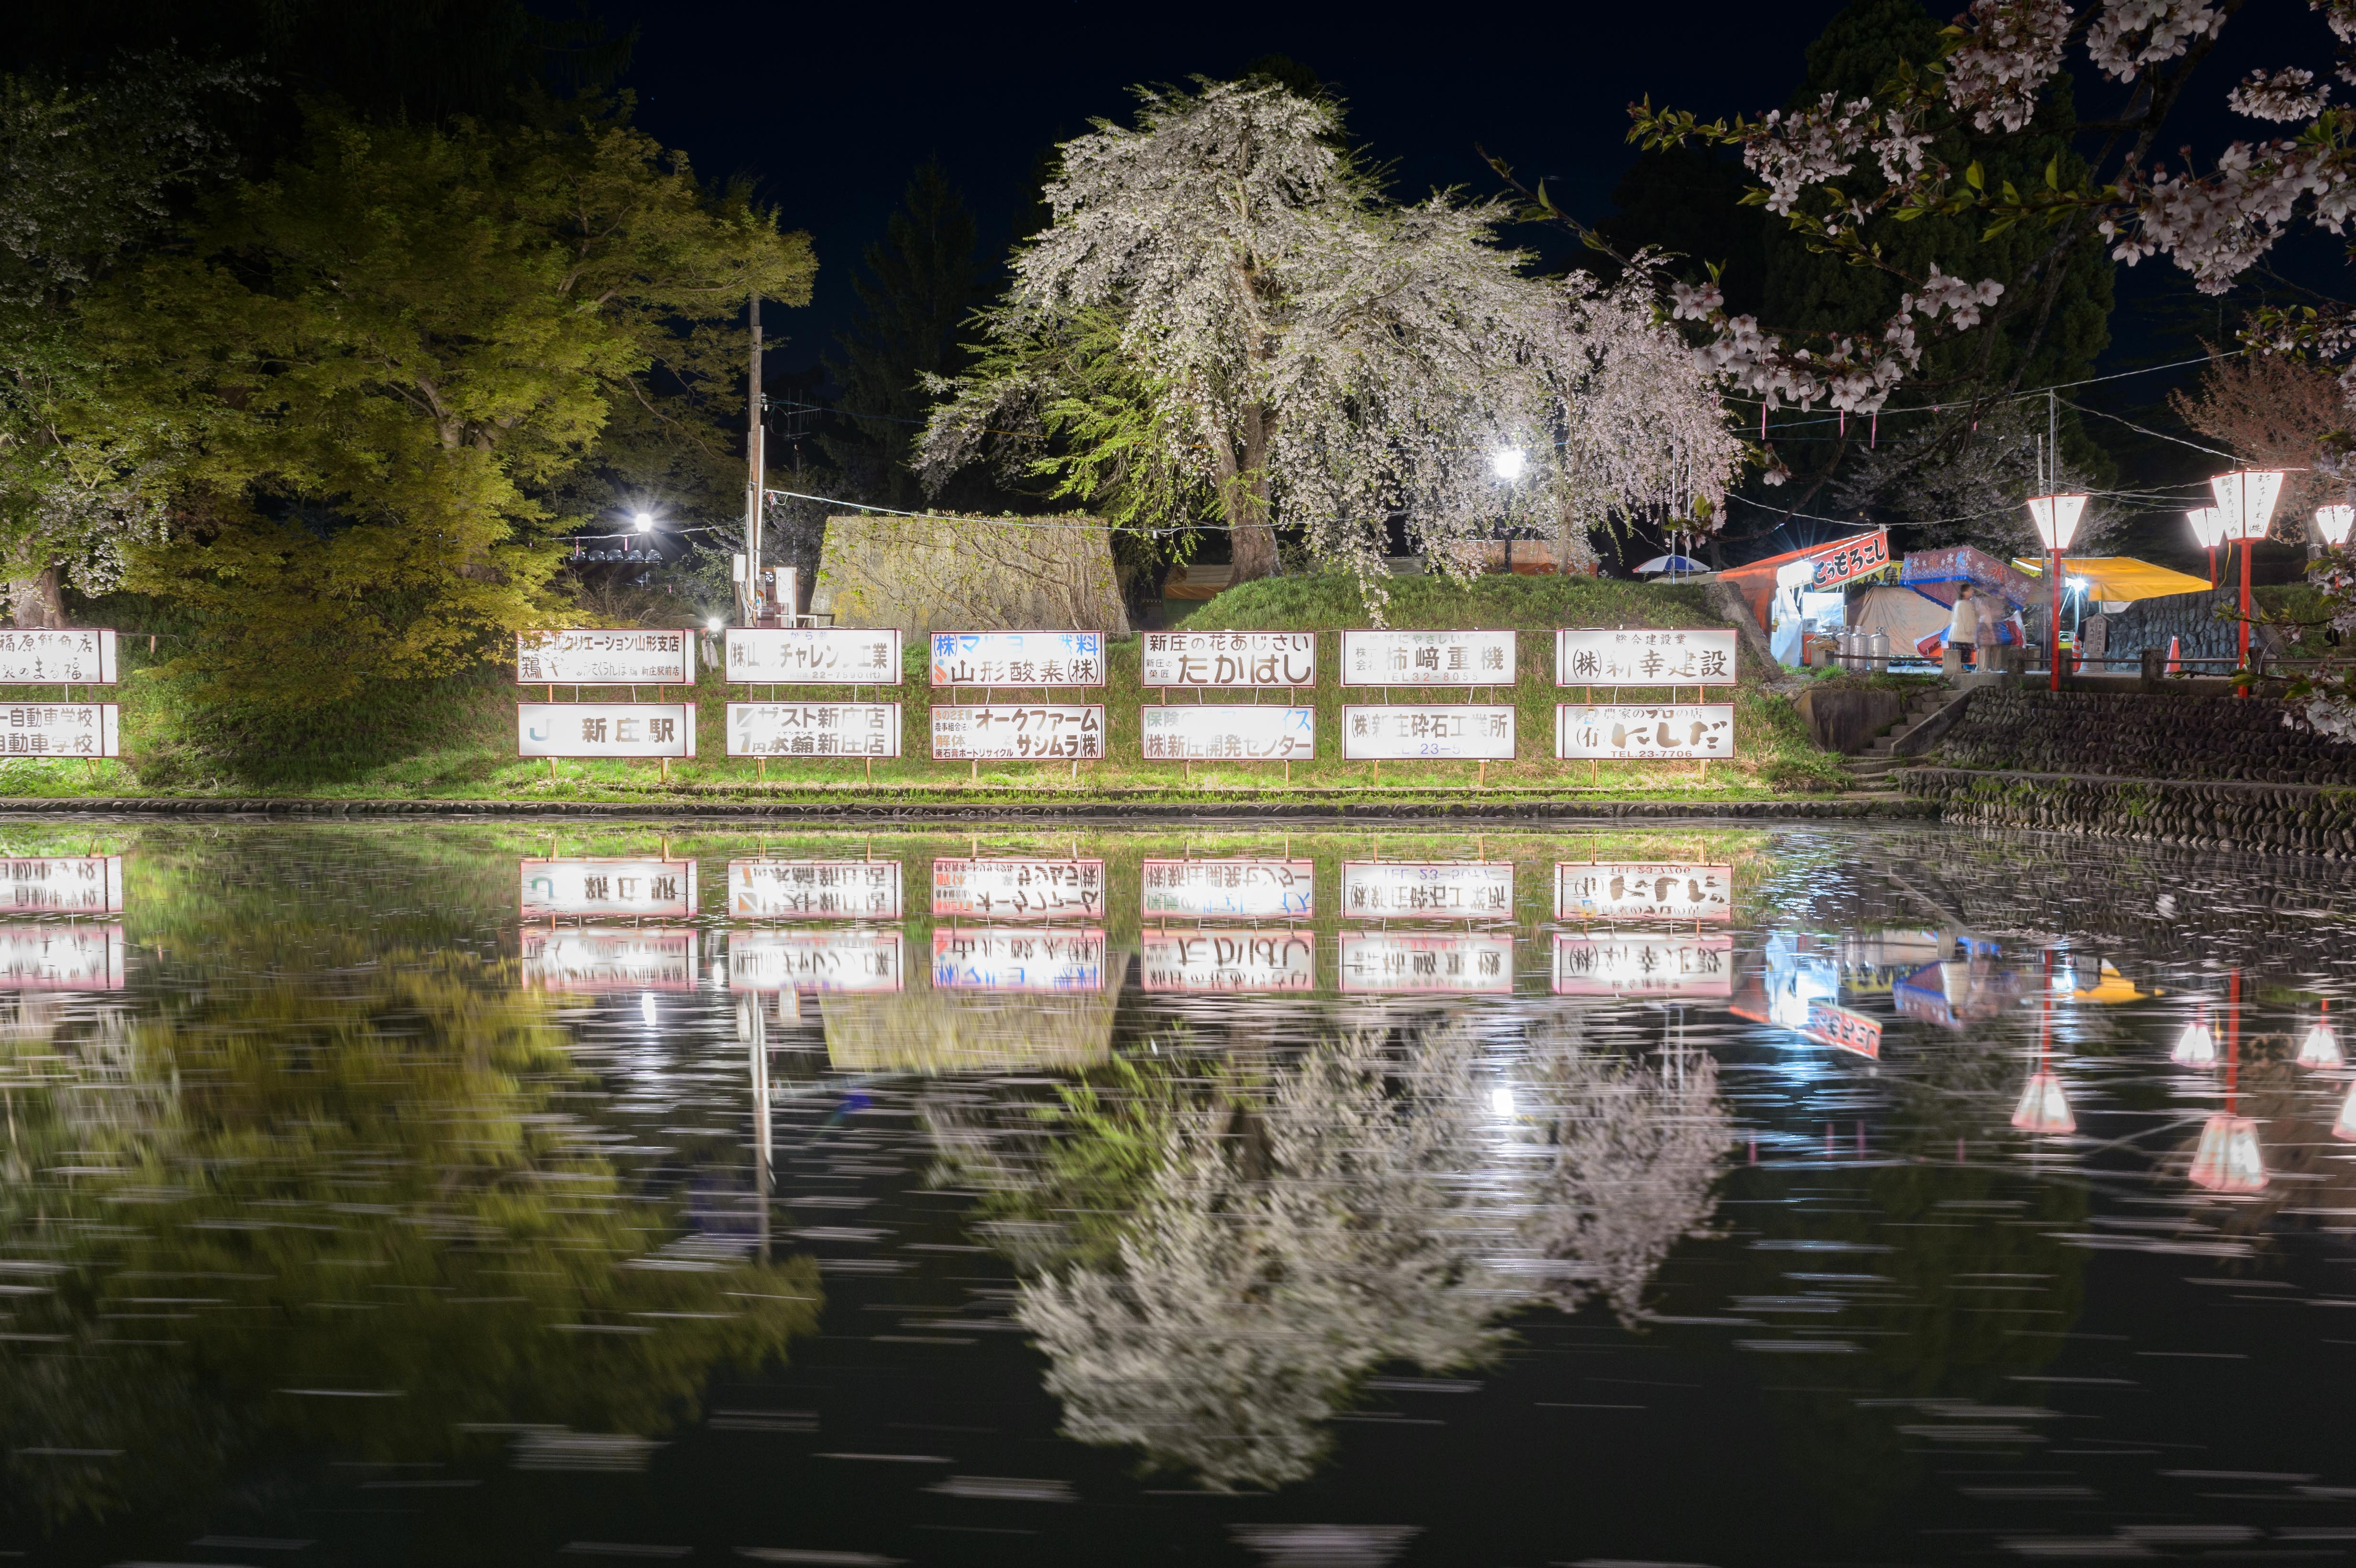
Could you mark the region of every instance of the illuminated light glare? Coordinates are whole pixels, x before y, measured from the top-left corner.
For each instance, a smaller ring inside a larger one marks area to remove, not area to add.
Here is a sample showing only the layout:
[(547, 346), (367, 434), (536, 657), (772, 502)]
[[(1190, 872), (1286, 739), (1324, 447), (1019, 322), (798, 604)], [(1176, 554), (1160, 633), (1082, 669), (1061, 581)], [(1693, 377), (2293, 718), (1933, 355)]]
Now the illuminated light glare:
[(659, 1021), (658, 1006), (655, 997), (650, 994), (643, 994), (641, 999), (641, 1015), (643, 1023), (649, 1028), (657, 1027)]
[(1517, 481), (1525, 474), (1527, 464), (1526, 453), (1518, 449), (1508, 448), (1495, 452), (1491, 458), (1491, 465), (1496, 478), (1508, 483)]
[(2344, 1055), (2337, 1041), (2335, 1030), (2328, 1020), (2321, 1020), (2313, 1026), (2303, 1039), (2296, 1060), (2299, 1065), (2312, 1068), (2335, 1069), (2344, 1065)]
[(2075, 1131), (2075, 1125), (2060, 1076), (2052, 1072), (2040, 1072), (2031, 1075), (2010, 1120), (2014, 1128), (2040, 1136), (2065, 1136)]
[(2335, 549), (2345, 544), (2356, 524), (2356, 506), (2339, 504), (2317, 507), (2314, 518), (2318, 530), (2325, 543)]
[(706, 627), (709, 632), (716, 634), (723, 630), (723, 620), (717, 615), (707, 618)]
[(2217, 1058), (2214, 1038), (2204, 1014), (2196, 1018), (2183, 1031), (2170, 1059), (2180, 1067), (2213, 1067)]
[(2242, 471), (2213, 476), (2211, 483), (2216, 498), (2221, 538), (2225, 540), (2262, 540), (2267, 538), (2272, 516), (2285, 476), (2281, 471)]
[(2058, 495), (2030, 498), (2027, 503), (2042, 545), (2047, 551), (2062, 551), (2069, 549), (2089, 498), (2086, 495)]
[(1491, 1091), (1491, 1109), (1494, 1115), (1500, 1119), (1512, 1119), (1515, 1114), (1515, 1103), (1511, 1088), (1505, 1085), (1498, 1085)]
[(637, 531), (643, 534), (651, 532), (654, 525), (653, 517), (648, 512), (640, 511), (634, 515), (634, 525)]
[(2268, 1181), (2254, 1120), (2222, 1113), (2207, 1118), (2190, 1173), (2190, 1181), (2208, 1191), (2229, 1194), (2253, 1193), (2264, 1189)]
[(2066, 587), (2071, 592), (2083, 593), (2089, 586), (2089, 580), (2082, 577), (2071, 577), (2066, 579)]

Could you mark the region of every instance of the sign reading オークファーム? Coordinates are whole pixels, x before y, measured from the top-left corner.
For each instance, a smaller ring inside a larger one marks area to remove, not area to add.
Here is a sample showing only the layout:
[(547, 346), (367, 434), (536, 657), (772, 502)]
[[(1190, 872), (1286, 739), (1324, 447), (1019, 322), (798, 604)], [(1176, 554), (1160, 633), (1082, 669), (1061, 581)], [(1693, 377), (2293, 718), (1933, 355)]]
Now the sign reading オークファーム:
[(1058, 687), (1095, 687), (1106, 684), (1105, 641), (1103, 633), (1091, 631), (1005, 631), (991, 632), (937, 633), (931, 635), (931, 685), (935, 688)]
[(811, 628), (791, 629), (731, 628), (724, 633), (724, 677), (733, 684), (896, 685), (902, 682), (901, 633), (895, 628)]
[(1190, 688), (1212, 689), (1243, 689), (1311, 687), (1316, 683), (1316, 633), (1218, 631), (1144, 634), (1141, 648), (1141, 685), (1146, 688)]
[(936, 706), (930, 709), (932, 757), (936, 760), (1069, 761), (1101, 760), (1105, 755), (1106, 709), (1100, 705), (1000, 704), (982, 706)]
[(1733, 753), (1733, 707), (1730, 705), (1685, 705), (1655, 707), (1558, 705), (1557, 710), (1557, 758), (1566, 760), (1702, 760), (1729, 757)]
[(875, 759), (897, 758), (901, 753), (901, 706), (896, 703), (846, 703), (733, 702), (726, 705), (726, 754), (730, 756)]
[(1513, 685), (1515, 681), (1515, 633), (1509, 631), (1450, 630), (1442, 631), (1344, 630), (1342, 634), (1342, 684), (1345, 687), (1461, 687)]
[(519, 703), (519, 755), (527, 758), (584, 758), (634, 759), (686, 758), (696, 756), (696, 706), (691, 703)]
[(1314, 758), (1315, 728), (1313, 709), (1222, 702), (1215, 705), (1142, 706), (1140, 710), (1141, 752), (1145, 761), (1231, 761), (1267, 762), (1309, 761)]
[(106, 629), (14, 629), (0, 631), (0, 684), (114, 684), (118, 682), (116, 633)]
[(1564, 628), (1557, 631), (1557, 685), (1565, 686), (1735, 685), (1737, 633), (1731, 628)]
[(693, 684), (694, 633), (682, 629), (562, 629), (517, 634), (517, 683), (583, 685)]

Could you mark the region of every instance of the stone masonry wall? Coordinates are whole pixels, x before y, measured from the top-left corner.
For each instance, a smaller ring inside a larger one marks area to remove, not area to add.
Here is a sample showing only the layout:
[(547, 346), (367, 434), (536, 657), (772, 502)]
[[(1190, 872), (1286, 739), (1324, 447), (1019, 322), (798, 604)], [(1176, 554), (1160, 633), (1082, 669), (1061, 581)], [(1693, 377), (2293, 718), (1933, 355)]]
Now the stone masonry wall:
[(1920, 767), (1897, 775), (1905, 794), (1941, 802), (1943, 819), (1950, 823), (2045, 830), (2200, 848), (2301, 853), (2333, 859), (2356, 859), (2356, 790), (2310, 786), (1978, 773), (1958, 769)]
[(1938, 761), (1961, 768), (2145, 778), (2356, 786), (2356, 747), (2334, 743), (2297, 722), (2287, 723), (2289, 705), (2273, 699), (1986, 688), (1975, 693), (1965, 714), (1940, 744)]

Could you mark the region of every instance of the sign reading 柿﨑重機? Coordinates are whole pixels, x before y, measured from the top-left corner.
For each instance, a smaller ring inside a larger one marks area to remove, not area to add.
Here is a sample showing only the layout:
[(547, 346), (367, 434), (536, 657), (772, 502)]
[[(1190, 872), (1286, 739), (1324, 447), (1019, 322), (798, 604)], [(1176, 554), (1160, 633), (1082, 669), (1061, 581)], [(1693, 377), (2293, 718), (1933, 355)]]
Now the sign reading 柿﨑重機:
[(1343, 867), (1342, 914), (1351, 919), (1509, 919), (1514, 912), (1514, 865), (1509, 861), (1451, 861), (1447, 862), (1348, 861)]
[(0, 704), (0, 754), (11, 760), (63, 760), (112, 758), (121, 756), (120, 706), (112, 703), (22, 703)]
[(1557, 630), (1557, 686), (1734, 685), (1737, 681), (1737, 633), (1731, 628), (1565, 628)]
[(90, 914), (123, 912), (123, 856), (14, 858), (0, 861), (0, 909), (11, 912), (75, 913)]
[(1516, 680), (1516, 634), (1512, 631), (1447, 630), (1443, 631), (1346, 630), (1342, 633), (1342, 684), (1345, 687), (1461, 687), (1513, 685)]
[(994, 704), (930, 708), (932, 757), (936, 760), (968, 761), (1069, 761), (1101, 760), (1105, 755), (1106, 709), (1102, 705)]
[(0, 629), (0, 684), (110, 685), (118, 683), (117, 634), (112, 629)]
[(1729, 997), (1732, 993), (1732, 937), (1724, 933), (1695, 934), (1645, 933), (1558, 933), (1554, 941), (1553, 991), (1556, 995)]
[(902, 935), (898, 931), (838, 930), (732, 932), (725, 954), (730, 991), (763, 993), (787, 990), (830, 993), (897, 993), (903, 987)]
[(937, 858), (933, 862), (931, 912), (937, 918), (975, 918), (1002, 920), (1101, 919), (1106, 907), (1105, 862), (1099, 859), (965, 859)]
[(1216, 631), (1146, 633), (1141, 641), (1141, 685), (1145, 688), (1185, 688), (1220, 689), (1314, 687), (1316, 680), (1316, 635), (1315, 632)]
[(1097, 687), (1106, 684), (1105, 636), (1096, 631), (1002, 631), (995, 632), (943, 632), (931, 635), (931, 685), (935, 688), (1057, 687)]
[(724, 673), (727, 682), (752, 684), (899, 685), (903, 677), (901, 635), (896, 628), (728, 628), (724, 634)]
[(1144, 919), (1306, 919), (1313, 915), (1314, 867), (1312, 861), (1286, 859), (1146, 859), (1141, 867), (1141, 909)]
[(1108, 939), (1104, 930), (1028, 931), (964, 927), (936, 927), (933, 934), (932, 983), (936, 989), (1028, 993), (1053, 992), (1098, 992), (1105, 989)]
[(730, 702), (725, 708), (725, 754), (732, 757), (779, 757), (889, 759), (901, 755), (901, 706), (897, 703), (851, 703)]
[(728, 914), (739, 919), (775, 919), (897, 920), (903, 914), (902, 868), (898, 859), (843, 861), (750, 859), (728, 863)]
[(517, 634), (517, 684), (617, 685), (692, 685), (695, 634), (687, 629), (558, 629)]
[(1505, 994), (1512, 991), (1514, 938), (1509, 934), (1474, 933), (1344, 933), (1339, 939), (1340, 988), (1344, 993), (1438, 994), (1466, 993)]
[(521, 912), (525, 918), (629, 916), (692, 918), (698, 913), (696, 862), (691, 859), (583, 858), (579, 859), (525, 859), (520, 861)]
[(1810, 591), (1822, 592), (1879, 571), (1890, 564), (1889, 536), (1886, 528), (1847, 541), (1815, 557)]
[(1640, 920), (1725, 923), (1732, 918), (1732, 867), (1696, 863), (1558, 863), (1556, 869), (1556, 919), (1562, 920), (1609, 921)]
[(1144, 761), (1223, 761), (1277, 762), (1313, 760), (1315, 743), (1315, 716), (1312, 708), (1225, 703), (1215, 705), (1141, 706), (1140, 709), (1140, 751)]
[(1686, 760), (1724, 758), (1733, 754), (1733, 705), (1589, 706), (1565, 704), (1557, 706), (1557, 757), (1560, 760)]
[(1141, 976), (1143, 988), (1149, 992), (1205, 993), (1257, 992), (1305, 992), (1314, 988), (1313, 943), (1308, 933), (1241, 931), (1208, 932), (1147, 931), (1141, 938)]
[(1343, 709), (1344, 760), (1398, 760), (1511, 761), (1516, 752), (1515, 710), (1511, 706), (1442, 703), (1424, 705), (1345, 705)]
[(519, 755), (524, 758), (654, 759), (695, 757), (696, 706), (692, 703), (518, 703)]

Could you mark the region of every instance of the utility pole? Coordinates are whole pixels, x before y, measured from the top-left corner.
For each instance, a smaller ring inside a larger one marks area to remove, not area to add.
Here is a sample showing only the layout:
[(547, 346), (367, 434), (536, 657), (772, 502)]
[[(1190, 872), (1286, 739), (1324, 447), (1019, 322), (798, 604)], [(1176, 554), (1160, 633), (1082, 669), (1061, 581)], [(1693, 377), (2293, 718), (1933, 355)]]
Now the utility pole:
[(750, 333), (748, 391), (748, 479), (745, 522), (746, 560), (745, 601), (747, 624), (756, 624), (761, 611), (762, 540), (766, 473), (763, 401), (761, 296), (755, 292), (749, 300), (748, 312)]

